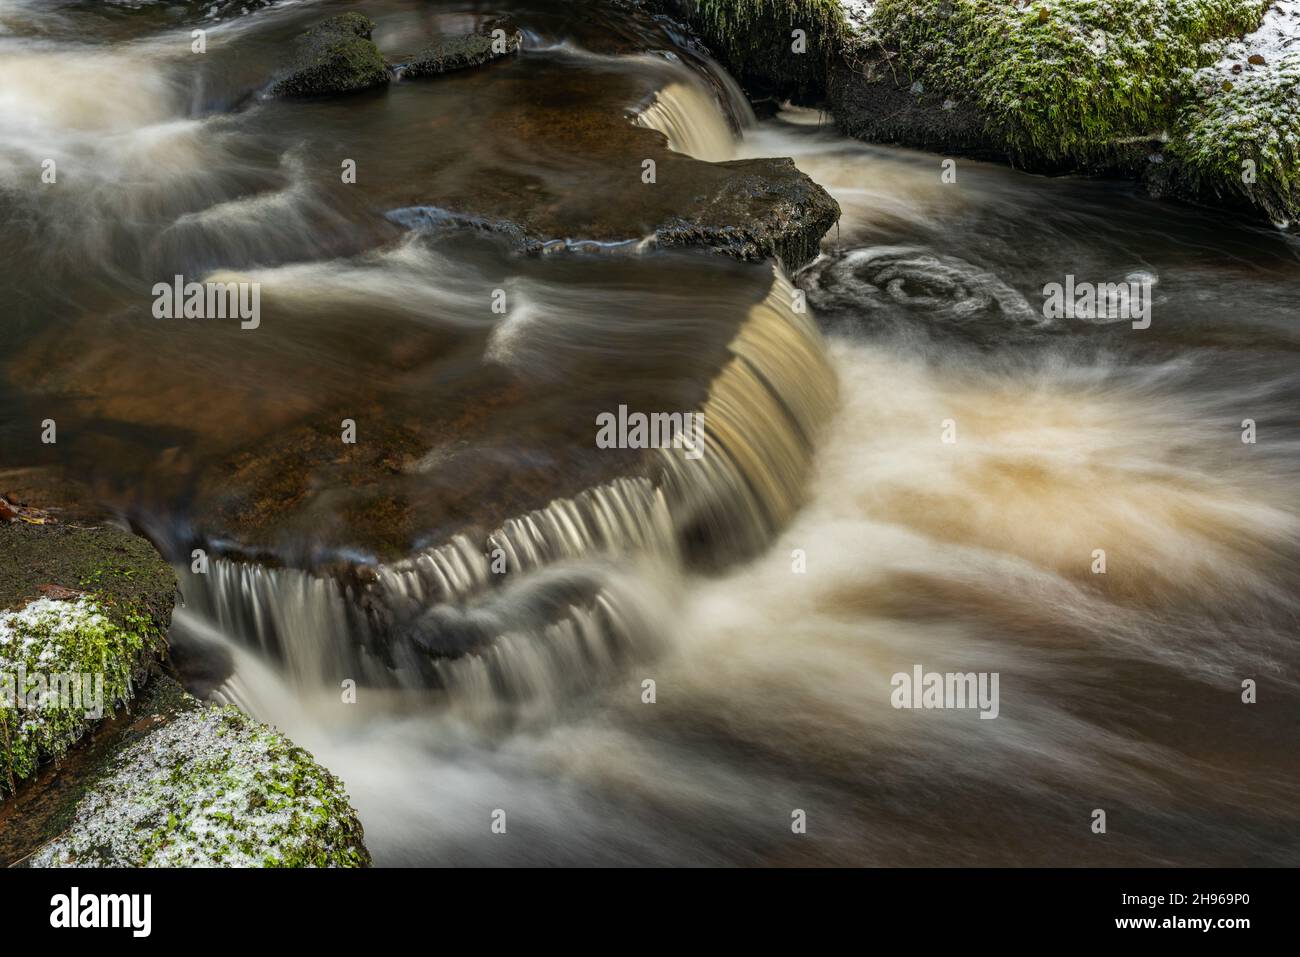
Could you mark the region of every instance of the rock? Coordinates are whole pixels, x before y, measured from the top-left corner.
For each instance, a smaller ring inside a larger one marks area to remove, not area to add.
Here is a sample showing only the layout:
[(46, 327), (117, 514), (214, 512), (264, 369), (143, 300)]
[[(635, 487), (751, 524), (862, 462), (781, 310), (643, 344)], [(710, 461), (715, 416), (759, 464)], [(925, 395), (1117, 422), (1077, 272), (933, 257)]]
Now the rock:
[[(0, 608), (9, 609), (0, 613), (0, 796), (11, 793), (45, 763), (62, 756), (103, 718), (130, 700), (162, 663), (176, 586), (173, 573), (146, 541), (116, 529), (16, 523), (0, 528)], [(18, 714), (19, 693), (27, 702), (36, 686), (16, 676), (23, 674), (47, 687), (77, 675), (77, 706), (34, 707)], [(99, 714), (88, 714), (91, 697)]]
[(479, 66), (517, 53), (524, 37), (518, 27), (506, 20), (497, 20), (488, 23), (478, 32), (459, 37), (449, 38), (433, 44), (409, 61), (398, 65), (395, 69), (401, 79), (413, 79), (439, 75), (457, 70)]
[(979, 107), (966, 100), (935, 94), (918, 96), (911, 89), (905, 75), (897, 73), (886, 58), (870, 57), (840, 64), (832, 71), (827, 96), (827, 103), (841, 130), (847, 135), (870, 142), (902, 144), (913, 148), (955, 153), (978, 158), (1002, 160), (1007, 157), (1006, 145), (988, 130), (988, 118)]
[[(819, 100), (826, 89), (828, 74), (850, 30), (839, 0), (650, 0), (649, 5), (685, 23), (707, 44), (716, 58), (731, 72), (752, 99), (804, 103)], [(802, 40), (796, 39), (795, 30), (802, 31)]]
[[(189, 695), (163, 670), (176, 583), (174, 573), (147, 541), (118, 529), (16, 523), (0, 527), (0, 612), (0, 802), (0, 866), (22, 861), (35, 865), (166, 866), (176, 864), (359, 866), (369, 863), (360, 826), (337, 780), (288, 740), (231, 708), (210, 708)], [(43, 687), (61, 696), (38, 703), (32, 694)]]
[(836, 201), (785, 158), (751, 159), (711, 163), (669, 149), (665, 134), (628, 121), (625, 105), (644, 97), (631, 78), (611, 74), (594, 78), (576, 71), (547, 71), (542, 89), (520, 62), (520, 69), (503, 70), (493, 82), (519, 95), (499, 95), (477, 122), (490, 123), (498, 135), (537, 156), (542, 176), (518, 165), (484, 168), (484, 156), (450, 156), (393, 189), (389, 218), (412, 229), (470, 226), (501, 233), (529, 252), (555, 248), (601, 248), (617, 244), (636, 244), (648, 238), (665, 246), (699, 246), (749, 261), (777, 255), (793, 271), (814, 257), (819, 240), (840, 215)]
[(62, 833), (38, 849), (25, 863), (35, 867), (165, 867), (186, 866), (363, 867), (371, 864), (361, 826), (339, 780), (281, 734), (250, 719), (235, 707), (208, 707), (173, 686), (165, 714), (119, 745), (87, 786)]
[[(1032, 172), (1079, 172), (1142, 177), (1155, 195), (1171, 195), (1264, 213), (1275, 222), (1294, 221), (1300, 214), (1293, 179), (1295, 143), (1300, 142), (1294, 63), (1286, 58), (1266, 70), (1242, 70), (1240, 59), (1256, 67), (1266, 65), (1262, 54), (1245, 55), (1251, 41), (1230, 42), (1259, 27), (1269, 3), (1208, 0), (1185, 12), (1163, 4), (1132, 11), (1102, 10), (1088, 0), (1060, 0), (1045, 20), (1042, 7), (951, 3), (946, 0), (878, 0), (866, 34), (850, 39), (831, 73), (827, 99), (840, 128), (855, 138), (986, 158), (1003, 157)], [(1146, 160), (1155, 147), (1172, 159), (1158, 171)], [(900, 93), (921, 82), (927, 94), (910, 101)], [(1217, 66), (1225, 41), (1232, 58)], [(960, 100), (958, 108), (944, 111), (946, 98)]]
[(684, 184), (630, 194), (637, 200), (617, 216), (587, 221), (587, 229), (576, 235), (570, 222), (552, 215), (556, 208), (549, 204), (529, 204), (528, 197), (503, 195), (491, 205), (452, 200), (449, 206), (417, 206), (400, 208), (389, 213), (392, 220), (414, 229), (453, 227), (477, 228), (507, 235), (526, 252), (537, 253), (560, 247), (576, 248), (638, 242), (648, 236), (663, 247), (702, 247), (746, 261), (777, 258), (793, 271), (815, 258), (820, 239), (841, 216), (838, 203), (787, 158), (751, 159), (712, 164), (681, 158), (669, 166)]
[(361, 14), (349, 13), (327, 18), (307, 31), (297, 41), (294, 61), (285, 73), (272, 82), (269, 94), (278, 97), (304, 97), (339, 94), (358, 91), (387, 83), (389, 79), (388, 68), (376, 45), (370, 40), (373, 23)]
[(745, 260), (778, 258), (793, 272), (817, 256), (820, 239), (840, 217), (840, 205), (821, 187), (798, 169), (790, 158), (773, 158), (735, 161), (711, 165), (730, 174), (720, 179), (715, 192), (655, 228), (658, 243), (665, 246), (701, 246)]

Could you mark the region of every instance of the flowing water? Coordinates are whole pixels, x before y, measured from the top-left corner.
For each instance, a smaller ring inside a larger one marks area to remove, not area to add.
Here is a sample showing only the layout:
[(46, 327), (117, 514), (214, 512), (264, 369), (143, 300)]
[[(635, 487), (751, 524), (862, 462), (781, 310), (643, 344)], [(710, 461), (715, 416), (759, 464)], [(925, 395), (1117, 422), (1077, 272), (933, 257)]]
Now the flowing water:
[[(938, 156), (844, 141), (815, 113), (790, 109), (759, 123), (721, 69), (667, 24), (602, 3), (511, 3), (526, 32), (520, 57), (493, 67), (336, 100), (284, 103), (259, 96), (291, 36), (344, 3), (287, 1), (210, 25), (208, 54), (191, 55), (188, 28), (164, 4), (0, 1), (0, 200), (7, 342), (0, 386), (7, 483), (55, 474), (148, 535), (177, 563), (184, 601), (174, 614), (173, 651), (193, 689), (278, 726), (344, 779), (379, 864), (1294, 864), (1300, 861), (1300, 724), (1297, 301), (1300, 249), (1294, 238), (1194, 208), (1145, 200), (1127, 183), (1041, 178), (966, 161), (946, 183)], [(497, 184), (586, 201), (616, 218), (636, 180), (602, 144), (623, 127), (702, 160), (789, 155), (844, 208), (817, 261), (799, 274), (641, 242), (589, 244), (578, 230), (551, 255), (523, 257), (499, 236), (446, 229), (429, 213), (440, 195)], [(177, 273), (261, 282), (261, 328), (151, 319), (146, 291)], [(594, 449), (594, 415), (617, 407), (704, 412), (700, 457)], [(1042, 288), (1070, 274), (1089, 282), (1148, 281), (1152, 325), (1044, 318)], [(497, 6), (382, 0), (364, 5), (390, 58), (471, 27)], [(894, 709), (891, 677), (923, 670), (999, 674), (999, 712)], [(349, 415), (378, 453), (339, 457), (337, 422)], [(39, 446), (35, 422), (58, 420), (58, 446)], [(212, 553), (207, 575), (190, 573), (192, 545)], [(58, 187), (38, 185), (45, 159), (60, 169)], [(357, 161), (357, 183), (340, 183), (341, 158)], [(1258, 704), (1240, 702), (1245, 678), (1258, 682)], [(1107, 810), (1108, 834), (1090, 832), (1095, 808)], [(494, 288), (512, 304), (503, 316), (489, 308)]]

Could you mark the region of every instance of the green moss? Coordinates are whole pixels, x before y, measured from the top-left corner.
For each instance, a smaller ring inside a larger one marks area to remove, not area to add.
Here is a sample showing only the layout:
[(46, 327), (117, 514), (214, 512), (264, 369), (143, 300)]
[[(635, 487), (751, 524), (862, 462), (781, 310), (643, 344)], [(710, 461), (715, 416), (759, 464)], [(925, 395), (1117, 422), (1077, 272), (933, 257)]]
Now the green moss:
[[(0, 730), (0, 797), (19, 781), (33, 775), (41, 763), (61, 756), (107, 713), (130, 700), (134, 690), (134, 676), (143, 651), (150, 643), (151, 618), (128, 614), (135, 627), (118, 625), (105, 614), (99, 604), (87, 596), (71, 601), (41, 599), (18, 611), (0, 613)], [(101, 714), (90, 713), (92, 699), (103, 709)], [(29, 704), (21, 708), (16, 695), (21, 695)], [(66, 682), (77, 681), (74, 691)], [(71, 700), (60, 700), (63, 694), (71, 695)]]
[(273, 96), (314, 96), (353, 92), (386, 83), (389, 79), (387, 66), (379, 50), (370, 38), (374, 24), (367, 18), (355, 12), (328, 18), (307, 31), (298, 41), (295, 61), (287, 73), (275, 81), (270, 90)]
[(1278, 224), (1300, 221), (1300, 48), (1285, 54), (1279, 61), (1256, 65), (1245, 64), (1242, 73), (1233, 74), (1210, 68), (1197, 76), (1196, 95), (1181, 111), (1169, 153), (1181, 166), (1194, 192), (1236, 197), (1257, 207)]
[(1028, 157), (1084, 163), (1113, 163), (1132, 139), (1162, 135), (1174, 125), (1180, 101), (1191, 93), (1191, 71), (1209, 65), (1218, 56), (1214, 41), (1243, 34), (1257, 27), (1271, 0), (1059, 0), (1016, 6), (1004, 0), (880, 0), (870, 27), (886, 48), (897, 51), (904, 69), (925, 86), (962, 98), (973, 97), (1010, 151)]
[(281, 734), (248, 718), (235, 707), (206, 708), (193, 701), (191, 709), (119, 753), (78, 804), (67, 830), (32, 857), (32, 866), (212, 866), (357, 867), (370, 865), (361, 827), (339, 780)]
[[(12, 791), (46, 762), (60, 757), (98, 723), (101, 716), (88, 715), (81, 676), (88, 676), (105, 717), (130, 699), (163, 657), (176, 585), (173, 572), (147, 541), (117, 529), (15, 524), (0, 527), (0, 609), (0, 650), (0, 798)], [(56, 679), (60, 684), (48, 700), (35, 707), (19, 707)], [(57, 691), (71, 691), (76, 680), (76, 703), (64, 700)]]
[[(838, 0), (700, 0), (690, 21), (718, 56), (752, 91), (799, 98), (817, 97), (824, 93), (829, 66), (850, 33)], [(802, 53), (795, 53), (792, 32), (803, 29), (808, 48)]]

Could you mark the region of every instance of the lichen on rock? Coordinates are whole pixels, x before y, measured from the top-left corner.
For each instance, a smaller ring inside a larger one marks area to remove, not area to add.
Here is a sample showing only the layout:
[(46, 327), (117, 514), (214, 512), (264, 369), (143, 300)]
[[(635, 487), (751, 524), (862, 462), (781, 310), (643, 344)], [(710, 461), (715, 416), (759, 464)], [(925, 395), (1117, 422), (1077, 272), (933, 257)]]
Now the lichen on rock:
[(339, 780), (279, 733), (254, 721), (234, 707), (213, 708), (189, 698), (192, 708), (117, 754), (76, 807), (70, 827), (29, 859), (30, 866), (118, 867), (122, 866), (333, 867), (369, 866), (361, 827)]

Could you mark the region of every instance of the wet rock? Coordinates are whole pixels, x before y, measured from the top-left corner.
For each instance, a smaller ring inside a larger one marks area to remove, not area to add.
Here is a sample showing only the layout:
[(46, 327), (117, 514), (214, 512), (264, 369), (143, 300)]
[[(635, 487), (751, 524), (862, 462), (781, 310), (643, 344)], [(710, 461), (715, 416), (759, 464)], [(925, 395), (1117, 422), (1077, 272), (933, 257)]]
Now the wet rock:
[(466, 201), (463, 213), (443, 206), (406, 207), (390, 212), (392, 220), (413, 229), (434, 229), (451, 226), (477, 228), (506, 235), (527, 252), (536, 253), (561, 248), (578, 249), (636, 243), (648, 238), (663, 247), (701, 247), (748, 261), (777, 258), (793, 271), (815, 258), (820, 239), (841, 216), (838, 203), (787, 158), (741, 160), (712, 164), (686, 159), (668, 160), (674, 176), (683, 176), (682, 185), (632, 194), (638, 201), (625, 209), (625, 217), (589, 221), (579, 233), (566, 219), (550, 215), (555, 207), (506, 202), (477, 207)]
[(869, 142), (906, 145), (913, 148), (956, 153), (973, 157), (1002, 160), (1007, 156), (1006, 144), (989, 132), (987, 118), (975, 104), (938, 93), (915, 93), (906, 74), (897, 72), (888, 56), (878, 55), (842, 61), (831, 71), (827, 93), (827, 103), (840, 128), (846, 135)]
[(398, 65), (395, 70), (401, 79), (413, 79), (439, 75), (457, 70), (480, 66), (517, 53), (523, 38), (522, 31), (508, 20), (497, 20), (488, 23), (478, 32), (458, 37), (447, 38), (431, 45), (411, 60)]
[(530, 164), (487, 166), (492, 158), (470, 155), (441, 157), (439, 164), (393, 190), (389, 218), (409, 228), (436, 230), (452, 225), (471, 226), (503, 234), (530, 253), (557, 248), (598, 249), (648, 240), (664, 246), (708, 248), (746, 261), (779, 256), (789, 270), (797, 269), (815, 256), (819, 240), (840, 216), (836, 201), (785, 157), (711, 163), (671, 150), (663, 133), (629, 122), (626, 105), (644, 97), (631, 77), (612, 72), (594, 77), (571, 71), (537, 72), (540, 68), (523, 60), (492, 75), (499, 98), (485, 105), (478, 122), (490, 125), (501, 140), (517, 144), (532, 157)]
[(747, 261), (776, 257), (793, 271), (815, 258), (820, 239), (840, 217), (839, 204), (821, 187), (797, 169), (791, 158), (770, 158), (712, 164), (715, 169), (725, 171), (712, 194), (698, 195), (696, 204), (656, 228), (655, 233), (660, 245), (703, 246)]
[(389, 80), (388, 66), (371, 38), (374, 23), (360, 14), (350, 13), (329, 18), (311, 28), (298, 39), (294, 63), (271, 84), (270, 95), (280, 97), (306, 97), (349, 93), (384, 84)]

